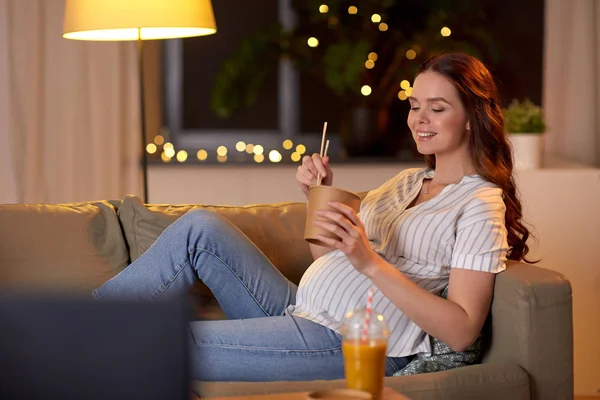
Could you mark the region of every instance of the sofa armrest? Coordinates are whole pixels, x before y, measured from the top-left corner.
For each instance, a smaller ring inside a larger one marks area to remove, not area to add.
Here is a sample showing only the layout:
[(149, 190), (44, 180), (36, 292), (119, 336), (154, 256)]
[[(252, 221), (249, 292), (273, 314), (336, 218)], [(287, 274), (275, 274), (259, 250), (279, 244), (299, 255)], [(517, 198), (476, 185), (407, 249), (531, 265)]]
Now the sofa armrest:
[(572, 314), (572, 295), (570, 283), (566, 277), (557, 272), (528, 264), (511, 262), (506, 270), (497, 276), (491, 312), (491, 329), (490, 346), (484, 358), (484, 362), (514, 362), (527, 371), (531, 378), (532, 399), (573, 399), (573, 337)]

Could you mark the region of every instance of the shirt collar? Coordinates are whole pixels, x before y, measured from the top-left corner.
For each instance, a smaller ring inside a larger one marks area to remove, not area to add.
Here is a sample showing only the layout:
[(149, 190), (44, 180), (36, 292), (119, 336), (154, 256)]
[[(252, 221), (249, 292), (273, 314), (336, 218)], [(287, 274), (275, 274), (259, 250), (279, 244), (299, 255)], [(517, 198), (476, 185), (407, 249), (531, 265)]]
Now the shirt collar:
[[(472, 182), (480, 179), (480, 178), (479, 174), (475, 172), (474, 174), (470, 175), (465, 175), (462, 179), (460, 183), (467, 182)], [(432, 179), (435, 175), (435, 170), (431, 168), (425, 168), (424, 170), (424, 174), (423, 179)]]

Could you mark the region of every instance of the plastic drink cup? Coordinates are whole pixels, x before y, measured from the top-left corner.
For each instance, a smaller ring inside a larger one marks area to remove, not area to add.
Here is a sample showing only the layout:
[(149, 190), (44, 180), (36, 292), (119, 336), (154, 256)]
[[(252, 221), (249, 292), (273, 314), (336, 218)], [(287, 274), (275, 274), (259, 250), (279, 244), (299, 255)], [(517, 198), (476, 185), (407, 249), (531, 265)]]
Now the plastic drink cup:
[(361, 390), (371, 393), (374, 400), (381, 400), (385, 373), (385, 362), (389, 332), (388, 326), (382, 315), (372, 309), (368, 324), (365, 330), (366, 309), (348, 312), (340, 330), (342, 337), (342, 348), (344, 360), (345, 375), (347, 388)]

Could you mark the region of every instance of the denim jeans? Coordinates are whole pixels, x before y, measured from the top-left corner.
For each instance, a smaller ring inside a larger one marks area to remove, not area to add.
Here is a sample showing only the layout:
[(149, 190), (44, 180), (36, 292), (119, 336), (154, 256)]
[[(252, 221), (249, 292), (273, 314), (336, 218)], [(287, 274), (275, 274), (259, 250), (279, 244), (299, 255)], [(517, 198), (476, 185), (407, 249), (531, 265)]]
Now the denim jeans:
[[(170, 225), (144, 254), (113, 278), (92, 293), (96, 299), (125, 298), (148, 300), (166, 296), (186, 295), (196, 280), (201, 279), (215, 295), (228, 320), (190, 322), (192, 379), (208, 381), (260, 381), (338, 379), (344, 376), (343, 360), (340, 335), (328, 328), (303, 318), (284, 314), (288, 305), (294, 304), (297, 286), (285, 278), (250, 240), (234, 225), (218, 214), (207, 210), (194, 210), (186, 214)], [(407, 365), (406, 357), (386, 359), (386, 376)]]

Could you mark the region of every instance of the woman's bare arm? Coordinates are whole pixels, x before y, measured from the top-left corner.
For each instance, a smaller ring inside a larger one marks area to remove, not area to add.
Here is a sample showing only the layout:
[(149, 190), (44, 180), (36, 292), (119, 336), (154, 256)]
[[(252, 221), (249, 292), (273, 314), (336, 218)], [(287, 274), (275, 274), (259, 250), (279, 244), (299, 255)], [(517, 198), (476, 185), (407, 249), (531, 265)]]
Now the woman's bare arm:
[(452, 268), (450, 275), (448, 299), (444, 299), (420, 287), (383, 259), (378, 259), (378, 265), (364, 272), (382, 293), (411, 320), (426, 332), (444, 342), (455, 351), (464, 351), (474, 342), (481, 330), (484, 323), (490, 307), (495, 279), (494, 273)]

